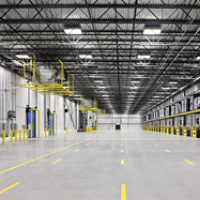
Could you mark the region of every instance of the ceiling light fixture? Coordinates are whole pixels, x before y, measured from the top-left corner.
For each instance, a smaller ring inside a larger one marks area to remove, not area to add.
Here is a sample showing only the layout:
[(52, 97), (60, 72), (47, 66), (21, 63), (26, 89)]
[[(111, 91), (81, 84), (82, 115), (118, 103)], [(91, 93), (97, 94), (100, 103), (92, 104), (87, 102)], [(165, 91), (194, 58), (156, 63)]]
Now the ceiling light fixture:
[(30, 57), (28, 55), (24, 54), (23, 54), (16, 55), (17, 58), (22, 59), (30, 59)]
[(66, 34), (82, 34), (82, 32), (80, 28), (65, 28), (64, 31)]
[(138, 59), (142, 60), (143, 58), (143, 60), (146, 59), (150, 59), (151, 56), (149, 55), (138, 55)]
[(143, 34), (148, 35), (157, 35), (161, 33), (161, 29), (159, 28), (145, 28), (143, 32)]
[(81, 54), (78, 56), (82, 59), (92, 59), (93, 58), (91, 54)]
[(197, 55), (196, 60), (200, 60), (200, 56), (198, 56)]

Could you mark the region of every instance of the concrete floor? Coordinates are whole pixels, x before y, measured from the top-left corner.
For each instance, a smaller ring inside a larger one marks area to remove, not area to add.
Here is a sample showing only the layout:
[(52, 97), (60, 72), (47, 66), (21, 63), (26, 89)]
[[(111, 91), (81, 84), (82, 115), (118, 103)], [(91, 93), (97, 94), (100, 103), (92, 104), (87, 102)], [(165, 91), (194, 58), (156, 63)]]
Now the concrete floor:
[[(31, 141), (7, 143), (6, 146), (0, 146), (0, 199), (5, 200), (96, 200), (164, 200), (186, 200), (190, 199), (195, 200), (199, 200), (200, 192), (199, 188), (200, 182), (200, 139), (166, 134), (143, 131), (138, 127), (133, 130), (111, 131), (104, 132), (98, 131), (92, 133), (84, 133), (70, 134), (66, 136), (59, 136), (47, 138), (34, 139)], [(17, 182), (20, 183), (6, 191), (4, 189)], [(124, 183), (127, 191), (121, 192), (121, 186)], [(121, 197), (126, 193), (126, 198)]]

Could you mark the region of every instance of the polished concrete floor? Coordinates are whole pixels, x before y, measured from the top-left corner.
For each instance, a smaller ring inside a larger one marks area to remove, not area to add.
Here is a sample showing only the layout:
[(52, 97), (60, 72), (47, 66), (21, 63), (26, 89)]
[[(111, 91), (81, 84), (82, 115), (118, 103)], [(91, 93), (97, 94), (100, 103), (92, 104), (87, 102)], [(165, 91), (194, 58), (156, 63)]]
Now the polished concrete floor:
[(22, 141), (7, 143), (6, 146), (0, 146), (0, 199), (5, 200), (97, 200), (177, 200), (199, 200), (200, 196), (200, 139), (166, 134), (147, 131), (143, 131), (138, 127), (132, 130), (110, 131), (98, 131), (91, 133), (75, 133), (67, 135), (36, 139), (29, 141)]

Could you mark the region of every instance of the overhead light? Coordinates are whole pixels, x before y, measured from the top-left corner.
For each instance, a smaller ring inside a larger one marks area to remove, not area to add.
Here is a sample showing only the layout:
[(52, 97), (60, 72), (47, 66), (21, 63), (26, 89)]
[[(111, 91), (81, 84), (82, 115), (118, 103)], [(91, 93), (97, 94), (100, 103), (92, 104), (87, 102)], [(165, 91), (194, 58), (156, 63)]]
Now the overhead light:
[(11, 61), (18, 66), (22, 66), (22, 63), (18, 62), (20, 61), (15, 60)]
[(81, 54), (78, 56), (82, 59), (92, 59), (93, 58), (91, 54)]
[(175, 81), (170, 81), (169, 84), (177, 84), (177, 82)]
[(95, 80), (94, 82), (98, 83), (102, 83), (104, 81), (100, 80)]
[(197, 55), (196, 60), (200, 60), (200, 56), (198, 56)]
[(150, 59), (151, 56), (149, 55), (138, 55), (138, 59)]
[(136, 87), (129, 87), (132, 89), (138, 89), (138, 87), (134, 86)]
[(161, 33), (161, 29), (159, 28), (145, 28), (143, 32), (143, 34), (148, 35), (157, 35)]
[(105, 86), (98, 86), (98, 88), (103, 89), (105, 89)]
[(82, 34), (82, 32), (80, 28), (65, 28), (64, 31), (66, 34)]
[(133, 83), (140, 83), (140, 81), (130, 81)]
[(17, 58), (22, 59), (30, 59), (30, 57), (28, 55), (24, 54), (23, 54), (16, 55)]

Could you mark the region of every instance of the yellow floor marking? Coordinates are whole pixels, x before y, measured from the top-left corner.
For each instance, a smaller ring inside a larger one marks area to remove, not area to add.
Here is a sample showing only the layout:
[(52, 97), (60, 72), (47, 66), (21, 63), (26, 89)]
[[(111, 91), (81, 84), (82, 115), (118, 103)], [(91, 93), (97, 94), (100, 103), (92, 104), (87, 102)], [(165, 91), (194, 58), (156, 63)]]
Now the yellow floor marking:
[(120, 151), (123, 152), (123, 150)]
[(166, 150), (166, 152), (170, 152), (170, 150)]
[(123, 146), (123, 144), (120, 145)]
[(121, 159), (121, 165), (124, 165), (124, 161), (125, 160)]
[(88, 146), (89, 146), (89, 144), (89, 143), (85, 145)]
[(186, 159), (184, 161), (192, 165), (193, 165), (195, 164), (190, 161)]
[(126, 184), (121, 184), (121, 200), (126, 200)]
[[(53, 151), (55, 152), (51, 152), (47, 154), (45, 154), (36, 158), (20, 164), (14, 167), (11, 167), (2, 171), (0, 171), (0, 174), (3, 174), (4, 173), (12, 170), (22, 166), (33, 162), (40, 159), (45, 157), (48, 156), (49, 156), (58, 152), (58, 150)], [(72, 144), (63, 148), (59, 149), (61, 151), (67, 149), (76, 145), (82, 143), (91, 139), (95, 137), (101, 137), (99, 136), (95, 136), (88, 138), (78, 142)]]
[(148, 142), (151, 143), (151, 141)]
[(13, 184), (10, 186), (0, 191), (0, 195), (11, 189), (21, 183), (19, 182), (15, 182), (17, 183)]
[(53, 165), (61, 161), (61, 159), (60, 159), (56, 160), (56, 161), (52, 163)]
[(75, 152), (79, 152), (79, 148), (78, 150), (75, 150)]
[(158, 144), (155, 144), (155, 146), (158, 146)]

